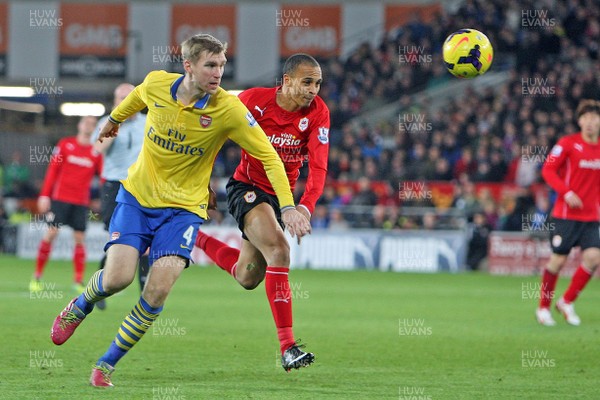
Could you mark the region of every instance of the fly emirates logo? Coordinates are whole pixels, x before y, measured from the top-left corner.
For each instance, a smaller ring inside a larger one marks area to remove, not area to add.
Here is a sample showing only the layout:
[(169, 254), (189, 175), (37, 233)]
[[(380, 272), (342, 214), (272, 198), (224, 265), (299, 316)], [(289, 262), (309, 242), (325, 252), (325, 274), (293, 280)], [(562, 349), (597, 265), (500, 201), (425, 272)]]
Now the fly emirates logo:
[(583, 159), (579, 161), (579, 168), (586, 169), (600, 170), (600, 159), (588, 160)]
[(205, 149), (202, 147), (195, 147), (188, 144), (184, 144), (187, 135), (175, 129), (169, 128), (167, 132), (167, 137), (165, 138), (158, 135), (157, 132), (153, 126), (151, 126), (146, 134), (148, 139), (157, 145), (169, 151), (182, 154), (200, 157), (204, 155)]

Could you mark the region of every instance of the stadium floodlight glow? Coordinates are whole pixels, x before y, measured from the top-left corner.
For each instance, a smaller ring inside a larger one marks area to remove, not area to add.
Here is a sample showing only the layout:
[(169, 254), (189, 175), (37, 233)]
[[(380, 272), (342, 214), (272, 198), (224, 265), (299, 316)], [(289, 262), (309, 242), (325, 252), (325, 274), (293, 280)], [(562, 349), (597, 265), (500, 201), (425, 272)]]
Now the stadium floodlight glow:
[(100, 103), (80, 103), (66, 102), (61, 104), (60, 111), (63, 115), (68, 116), (100, 116), (104, 115), (106, 110), (104, 105)]
[(34, 89), (30, 87), (25, 86), (21, 87), (17, 86), (0, 86), (0, 97), (5, 97), (22, 98), (33, 97), (35, 93)]
[(44, 112), (45, 108), (42, 104), (21, 102), (19, 101), (0, 100), (0, 110), (6, 110), (22, 112), (35, 113), (39, 114)]

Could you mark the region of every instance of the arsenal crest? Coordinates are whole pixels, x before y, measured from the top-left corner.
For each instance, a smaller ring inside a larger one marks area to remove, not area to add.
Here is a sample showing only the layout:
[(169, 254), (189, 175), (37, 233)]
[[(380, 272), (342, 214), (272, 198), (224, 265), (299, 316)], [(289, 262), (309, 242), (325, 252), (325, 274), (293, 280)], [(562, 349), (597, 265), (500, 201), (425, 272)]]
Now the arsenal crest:
[(200, 125), (204, 128), (206, 128), (210, 126), (212, 122), (212, 117), (211, 117), (207, 115), (202, 115), (200, 118)]

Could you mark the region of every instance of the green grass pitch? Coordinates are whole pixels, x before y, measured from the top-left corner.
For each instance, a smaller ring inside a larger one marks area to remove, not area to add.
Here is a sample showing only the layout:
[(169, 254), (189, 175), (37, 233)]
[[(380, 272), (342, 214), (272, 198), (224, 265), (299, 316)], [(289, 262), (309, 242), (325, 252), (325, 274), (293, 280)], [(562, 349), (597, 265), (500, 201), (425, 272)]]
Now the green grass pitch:
[[(600, 284), (593, 279), (576, 306), (584, 324), (572, 328), (557, 314), (558, 326), (551, 328), (540, 327), (534, 320), (538, 280), (534, 277), (494, 277), (483, 274), (402, 274), (359, 271), (355, 272), (293, 271), (290, 278), (294, 301), (295, 334), (317, 355), (314, 366), (285, 374), (278, 362), (278, 348), (275, 330), (262, 285), (254, 291), (245, 291), (217, 267), (190, 267), (177, 282), (160, 318), (137, 346), (118, 365), (113, 377), (114, 389), (97, 389), (87, 385), (92, 365), (110, 344), (123, 317), (127, 314), (139, 296), (137, 281), (122, 293), (109, 299), (107, 311), (94, 311), (64, 346), (54, 346), (48, 337), (52, 321), (72, 296), (70, 262), (50, 262), (45, 272), (45, 292), (39, 297), (29, 295), (28, 286), (34, 262), (0, 255), (0, 289), (2, 348), (0, 367), (0, 398), (5, 399), (350, 399), (597, 399), (597, 381), (600, 368), (598, 347)], [(563, 293), (568, 280), (560, 279), (557, 293)], [(97, 268), (90, 262), (86, 277)]]

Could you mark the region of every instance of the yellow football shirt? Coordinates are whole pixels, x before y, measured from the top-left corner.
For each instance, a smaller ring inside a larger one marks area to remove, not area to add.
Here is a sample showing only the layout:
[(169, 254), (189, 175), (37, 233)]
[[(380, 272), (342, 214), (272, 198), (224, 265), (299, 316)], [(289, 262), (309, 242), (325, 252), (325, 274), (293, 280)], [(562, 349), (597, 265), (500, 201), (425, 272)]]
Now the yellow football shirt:
[(215, 95), (206, 95), (195, 103), (185, 106), (177, 100), (176, 91), (184, 78), (181, 74), (154, 71), (148, 74), (144, 81), (138, 86), (109, 115), (114, 121), (121, 122), (148, 106), (143, 146), (136, 162), (129, 168), (127, 178), (122, 182), (126, 190), (130, 192), (142, 206), (150, 208), (182, 208), (207, 219), (208, 187), (214, 161), (221, 147), (228, 138), (234, 141), (251, 155), (263, 162), (267, 174), (277, 195), (281, 207), (293, 206), (294, 202), (282, 162), (265, 134), (241, 101), (220, 87)]

